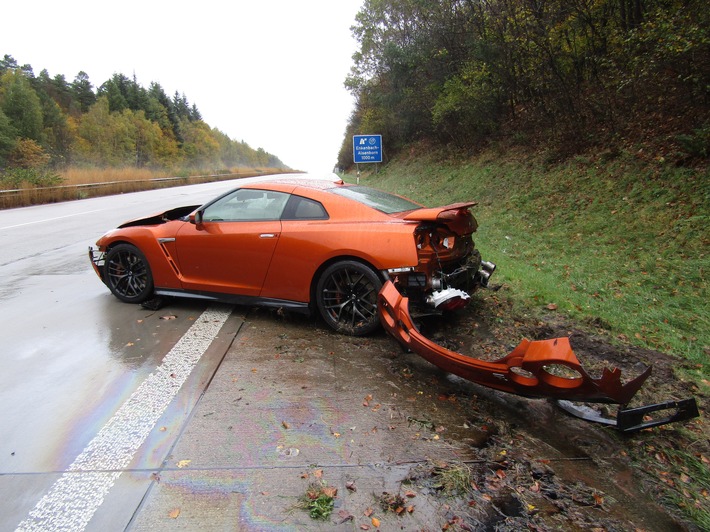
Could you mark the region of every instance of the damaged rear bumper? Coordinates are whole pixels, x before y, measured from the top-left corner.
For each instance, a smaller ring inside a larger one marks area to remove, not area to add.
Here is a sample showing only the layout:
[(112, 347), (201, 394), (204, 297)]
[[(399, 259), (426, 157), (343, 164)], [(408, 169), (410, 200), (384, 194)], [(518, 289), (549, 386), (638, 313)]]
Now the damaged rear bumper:
[[(626, 383), (621, 383), (621, 370), (604, 368), (600, 378), (593, 378), (584, 369), (571, 348), (568, 337), (536, 341), (523, 340), (510, 354), (498, 360), (490, 362), (462, 355), (438, 345), (422, 335), (413, 323), (408, 307), (408, 301), (391, 282), (386, 282), (379, 293), (379, 305), (381, 320), (385, 329), (404, 346), (440, 368), (470, 381), (492, 388), (528, 397), (549, 398), (570, 402), (575, 401), (627, 405), (651, 373), (650, 366), (640, 375)], [(619, 415), (616, 422), (606, 423), (626, 431), (639, 429), (663, 424), (658, 422), (648, 425), (632, 416)], [(695, 399), (686, 401), (666, 422), (689, 419), (698, 415)], [(644, 408), (659, 410), (668, 407), (665, 403)], [(571, 413), (592, 421), (599, 421), (568, 409)], [(619, 424), (619, 420), (632, 418), (624, 427)]]

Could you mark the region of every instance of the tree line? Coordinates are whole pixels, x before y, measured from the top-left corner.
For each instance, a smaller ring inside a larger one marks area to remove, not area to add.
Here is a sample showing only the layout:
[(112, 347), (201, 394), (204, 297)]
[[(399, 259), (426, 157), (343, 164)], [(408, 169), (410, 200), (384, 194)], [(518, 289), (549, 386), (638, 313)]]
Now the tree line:
[(345, 84), (357, 100), (339, 156), (339, 166), (352, 165), (351, 135), (380, 133), (390, 155), (410, 143), (423, 140), (468, 149), (499, 139), (519, 145), (549, 148), (561, 156), (592, 149), (605, 150), (644, 149), (682, 164), (710, 157), (710, 11), (705, 0), (365, 0), (352, 31), (360, 46)]
[(123, 167), (179, 169), (224, 169), (237, 166), (284, 168), (283, 163), (275, 156), (260, 149), (252, 149), (245, 141), (236, 141), (204, 122), (197, 107), (176, 91), (170, 98), (160, 85), (154, 81), (146, 88), (122, 74), (116, 74), (95, 89), (86, 73), (82, 71), (70, 83), (62, 74), (51, 77), (46, 69), (35, 75), (30, 65), (19, 65), (12, 56), (6, 55), (0, 61), (0, 174), (29, 169), (59, 169), (72, 166)]

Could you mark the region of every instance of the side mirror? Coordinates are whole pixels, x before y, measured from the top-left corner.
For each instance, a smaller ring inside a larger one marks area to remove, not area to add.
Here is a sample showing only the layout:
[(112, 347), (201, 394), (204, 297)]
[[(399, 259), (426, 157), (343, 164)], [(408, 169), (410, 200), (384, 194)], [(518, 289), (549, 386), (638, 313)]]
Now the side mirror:
[(202, 226), (203, 220), (203, 214), (201, 210), (199, 210), (190, 214), (189, 217), (190, 222), (195, 225), (198, 229)]

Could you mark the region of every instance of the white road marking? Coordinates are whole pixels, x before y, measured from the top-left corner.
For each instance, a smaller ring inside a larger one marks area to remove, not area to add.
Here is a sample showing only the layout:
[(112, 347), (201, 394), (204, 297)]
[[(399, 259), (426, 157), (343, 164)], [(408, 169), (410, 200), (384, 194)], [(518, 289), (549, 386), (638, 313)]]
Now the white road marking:
[(87, 211), (61, 216), (50, 218), (43, 219), (9, 226), (0, 227), (0, 231), (7, 229), (11, 229), (15, 228), (42, 223), (50, 222), (61, 219), (89, 214), (102, 211), (104, 209), (97, 209), (95, 210)]
[(160, 366), (148, 376), (55, 483), (18, 527), (17, 531), (40, 531), (49, 532), (62, 530), (83, 531), (115, 482), (132, 461), (134, 456), (232, 312), (224, 308), (208, 308), (192, 326), (165, 357)]

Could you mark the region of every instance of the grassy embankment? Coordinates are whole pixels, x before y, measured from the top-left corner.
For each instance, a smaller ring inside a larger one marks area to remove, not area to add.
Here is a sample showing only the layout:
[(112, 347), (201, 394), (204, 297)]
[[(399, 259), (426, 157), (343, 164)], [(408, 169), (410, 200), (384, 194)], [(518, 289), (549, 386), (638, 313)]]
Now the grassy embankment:
[(160, 188), (267, 174), (284, 173), (284, 169), (240, 167), (201, 173), (194, 171), (161, 171), (133, 168), (107, 168), (103, 169), (71, 168), (51, 175), (51, 185), (28, 183), (22, 183), (18, 186), (13, 183), (0, 182), (0, 190), (14, 189), (10, 192), (0, 193), (0, 208), (8, 208), (124, 193)]
[(710, 352), (710, 308), (707, 277), (710, 266), (710, 176), (707, 171), (649, 166), (629, 157), (604, 162), (578, 158), (555, 166), (512, 160), (510, 155), (488, 154), (474, 159), (441, 162), (428, 157), (400, 158), (375, 173), (362, 177), (360, 182), (408, 196), (428, 206), (471, 200), (480, 202), (473, 210), (480, 224), (476, 240), (484, 258), (498, 264), (495, 280), (511, 288), (504, 292), (514, 300), (520, 313), (549, 312), (548, 307), (586, 325), (607, 331), (617, 339), (680, 356), (683, 373), (707, 388)]

